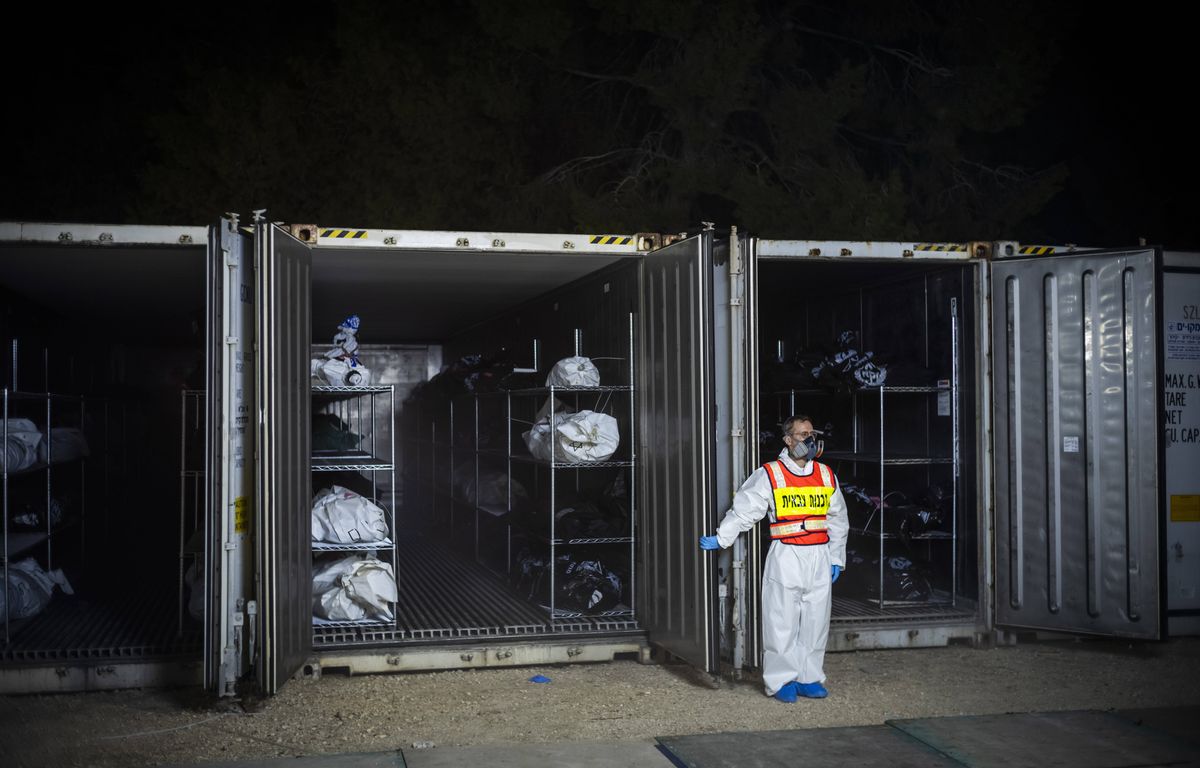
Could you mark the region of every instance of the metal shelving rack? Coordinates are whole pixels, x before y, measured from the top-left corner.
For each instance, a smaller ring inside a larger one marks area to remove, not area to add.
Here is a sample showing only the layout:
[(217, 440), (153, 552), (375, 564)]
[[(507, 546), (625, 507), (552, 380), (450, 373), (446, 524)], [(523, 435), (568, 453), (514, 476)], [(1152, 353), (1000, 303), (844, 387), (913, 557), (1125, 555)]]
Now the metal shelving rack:
[[(80, 431), (85, 427), (87, 402), (82, 396), (27, 392), (5, 388), (3, 392), (2, 418), (0, 424), (3, 440), (0, 446), (4, 450), (2, 461), (2, 527), (3, 537), (0, 558), (3, 566), (4, 612), (3, 619), (5, 647), (11, 640), (11, 621), (8, 589), (10, 581), (9, 564), (17, 556), (44, 545), (45, 569), (49, 572), (54, 566), (54, 543), (55, 537), (76, 523), (80, 526), (80, 547), (83, 552), (86, 516), (86, 455), (72, 460), (78, 462), (80, 475), (79, 516), (73, 520), (63, 519), (56, 526), (53, 522), (52, 506), (54, 500), (52, 495), (55, 467), (68, 463), (55, 461), (52, 431), (54, 424), (54, 403), (78, 405)], [(46, 446), (46, 459), (20, 469), (9, 469), (7, 445), (9, 436), (8, 421), (13, 416), (12, 405), (22, 402), (33, 403), (35, 408), (40, 404), (44, 405), (43, 440)], [(45, 487), (44, 531), (10, 532), (9, 485), (15, 478), (34, 475), (42, 473)]]
[[(178, 614), (177, 634), (183, 636), (186, 610), (186, 572), (188, 565), (203, 553), (203, 531), (201, 525), (205, 491), (203, 454), (205, 422), (205, 390), (181, 390), (179, 519)], [(195, 451), (195, 455), (189, 455), (190, 451)]]
[[(482, 393), (476, 397), (475, 420), (477, 444), (479, 436), (479, 398), (503, 396), (505, 420), (507, 427), (506, 451), (476, 450), (476, 557), (479, 557), (479, 513), (494, 515), (512, 510), (513, 464), (525, 464), (545, 468), (549, 473), (549, 494), (543, 501), (549, 521), (548, 535), (509, 522), (506, 531), (508, 565), (512, 565), (512, 540), (514, 532), (526, 534), (548, 547), (549, 575), (549, 613), (552, 625), (559, 621), (586, 618), (615, 618), (632, 621), (636, 613), (635, 525), (636, 513), (636, 407), (634, 387), (634, 318), (630, 314), (627, 357), (628, 385), (603, 385), (591, 387), (570, 387), (552, 386), (506, 390), (494, 393)], [(600, 397), (626, 396), (627, 419), (624, 433), (620, 435), (621, 444), (626, 447), (629, 458), (624, 460), (572, 463), (557, 460), (552, 452), (549, 462), (514, 452), (514, 398), (548, 398), (550, 424), (554, 423), (560, 397), (569, 399), (578, 409), (580, 398), (589, 395)], [(557, 492), (560, 472), (605, 470), (621, 469), (626, 471), (629, 506), (628, 536), (582, 538), (556, 536)], [(609, 611), (587, 612), (565, 610), (556, 605), (556, 563), (558, 548), (579, 545), (627, 545), (629, 576), (625, 589), (628, 607)], [(494, 510), (479, 505), (479, 459), (486, 457), (500, 458), (507, 462), (508, 510)], [(575, 356), (581, 355), (580, 332), (575, 333)]]
[[(879, 539), (879, 598), (865, 601), (881, 608), (914, 605), (909, 602), (884, 600), (884, 566), (886, 555), (886, 542), (901, 539), (901, 535), (885, 531), (883, 501), (887, 495), (887, 467), (946, 466), (951, 468), (950, 531), (932, 531), (906, 537), (907, 541), (934, 542), (957, 542), (958, 504), (960, 469), (960, 429), (959, 396), (960, 374), (960, 338), (958, 300), (951, 297), (951, 376), (945, 386), (886, 386), (855, 389), (852, 394), (853, 447), (851, 451), (827, 451), (820, 458), (826, 462), (838, 461), (877, 467), (880, 504), (877, 527), (851, 528), (851, 534)], [(949, 455), (888, 453), (886, 447), (885, 419), (888, 401), (897, 396), (927, 397), (931, 396), (949, 396), (951, 421)], [(879, 422), (878, 451), (864, 450), (859, 401), (873, 396), (877, 397)], [(957, 602), (958, 562), (958, 548), (952, 544), (950, 548), (951, 589), (945, 599), (934, 599), (922, 604), (955, 606)], [(796, 413), (796, 394), (830, 395), (825, 390), (789, 390), (776, 395), (788, 398), (789, 413)]]
[[(369, 429), (369, 447), (364, 449), (313, 451), (311, 469), (312, 473), (341, 472), (359, 472), (369, 475), (371, 486), (371, 501), (380, 504), (380, 473), (387, 478), (386, 490), (390, 496), (384, 508), (387, 514), (390, 536), (377, 542), (343, 544), (312, 541), (313, 554), (335, 552), (386, 553), (394, 575), (398, 569), (394, 538), (396, 534), (395, 429), (388, 429), (387, 455), (379, 454), (385, 446), (378, 444), (376, 423), (381, 419), (392, 419), (395, 412), (395, 386), (388, 384), (361, 386), (312, 386), (314, 404), (337, 416), (350, 431), (366, 438), (364, 430)], [(358, 627), (395, 627), (395, 612), (391, 620), (372, 618), (355, 621), (332, 621), (313, 616), (314, 633), (325, 629), (342, 629)], [(376, 400), (386, 394), (386, 403), (377, 405)]]

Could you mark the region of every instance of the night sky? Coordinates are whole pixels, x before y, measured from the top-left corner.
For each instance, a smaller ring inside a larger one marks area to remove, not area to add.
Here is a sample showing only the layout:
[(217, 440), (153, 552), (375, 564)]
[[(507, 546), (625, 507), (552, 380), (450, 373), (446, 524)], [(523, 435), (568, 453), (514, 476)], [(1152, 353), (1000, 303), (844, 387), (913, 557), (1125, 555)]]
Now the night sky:
[[(390, 228), (529, 229), (550, 231), (605, 226), (604, 199), (614, 184), (598, 176), (580, 178), (581, 201), (549, 205), (540, 198), (507, 218), (496, 203), (572, 156), (629, 143), (618, 130), (572, 134), (581, 121), (602, 122), (608, 110), (585, 113), (585, 97), (560, 113), (532, 96), (521, 114), (491, 131), (470, 132), (468, 124), (493, 120), (491, 111), (471, 112), (472, 91), (461, 64), (438, 65), (438, 42), (449, 41), (447, 57), (470, 56), (472, 23), (489, 23), (477, 3), (440, 2), (357, 29), (346, 21), (361, 4), (260, 4), (234, 9), (186, 6), (190, 15), (123, 15), (94, 7), (77, 10), (46, 6), (9, 25), (3, 65), (6, 136), (0, 220), (205, 224), (231, 207), (272, 206), (274, 218)], [(996, 81), (1024, 78), (1035, 101), (1016, 124), (998, 132), (962, 136), (965, 152), (1029, 170), (1061, 168), (1059, 189), (1031, 210), (992, 222), (976, 234), (958, 218), (934, 218), (918, 205), (898, 216), (915, 220), (861, 231), (860, 239), (907, 235), (935, 240), (937, 226), (950, 230), (944, 239), (1010, 237), (1026, 241), (1123, 247), (1138, 241), (1200, 250), (1192, 121), (1196, 65), (1189, 25), (1142, 2), (1126, 18), (1074, 11), (1047, 11), (1029, 26), (1037, 59), (1016, 68), (997, 58)], [(447, 134), (495, 155), (521, 154), (521, 164), (482, 163), (469, 154), (440, 161), (418, 142), (387, 144), (397, 135), (418, 135), (422, 101), (379, 116), (357, 108), (323, 113), (321, 103), (379, 89), (401, 66), (413, 81), (457, 92), (466, 109), (439, 112)], [(538, 67), (567, 71), (564, 60), (619, 79), (648, 36), (623, 35), (598, 2), (576, 16), (567, 48), (593, 45), (576, 57), (527, 44), (515, 54), (532, 91), (586, 94), (596, 79), (541, 78)], [(702, 217), (753, 228), (756, 200), (711, 192), (702, 181), (678, 192), (687, 202), (656, 207), (633, 200), (611, 217), (613, 225), (671, 232), (693, 226)], [(304, 168), (305, 157), (271, 153), (273, 120), (289, 111), (277, 104), (246, 141), (181, 132), (196, 129), (197, 94), (219, 92), (231, 92), (229, 122), (274, 96), (296, 104), (296, 122), (280, 121), (281, 146), (300, 149), (323, 167), (288, 175), (284, 167)], [(346, 36), (386, 49), (372, 78), (352, 74), (341, 95), (318, 89), (337, 86), (340, 68), (348, 63)], [(786, 216), (758, 224), (767, 234), (812, 238), (855, 236), (854, 219), (821, 232), (815, 212), (789, 232)], [(815, 61), (795, 70), (826, 78), (837, 71), (839, 48), (809, 39), (796, 49)], [(838, 24), (836, 9), (810, 3), (792, 3), (786, 19), (819, 18), (822, 30)], [(243, 148), (212, 165), (239, 170), (212, 174), (191, 154), (209, 154), (229, 139)], [(911, 49), (954, 72), (958, 53), (946, 47), (929, 51), (915, 35)], [(309, 61), (320, 77), (302, 106), (306, 85), (285, 60)], [(339, 187), (337, 142), (344, 141), (355, 184)], [(886, 153), (862, 161), (872, 179), (892, 172)], [(979, 12), (981, 3), (941, 3), (942, 18)], [(429, 190), (374, 207), (370, 202), (423, 184)], [(730, 119), (734, 136), (754, 138), (763, 132)], [(789, 193), (820, 200), (823, 185), (801, 190), (793, 183)], [(676, 175), (655, 193), (667, 201), (681, 182)], [(386, 146), (387, 157), (353, 165), (376, 146)], [(997, 33), (1015, 40), (1024, 27), (1019, 18)], [(751, 93), (742, 114), (770, 108)], [(771, 25), (782, 4), (757, 4)], [(734, 98), (716, 87), (713, 105)], [(609, 59), (599, 39), (614, 41)], [(862, 41), (870, 43), (875, 30), (863, 28)], [(656, 220), (635, 221), (639, 209)], [(922, 195), (915, 181), (904, 194)], [(611, 102), (625, 110), (629, 95)], [(553, 19), (539, 36), (553, 35)], [(838, 34), (860, 28), (847, 22)], [(1003, 52), (1001, 39), (986, 43)], [(419, 81), (409, 68), (423, 67)]]

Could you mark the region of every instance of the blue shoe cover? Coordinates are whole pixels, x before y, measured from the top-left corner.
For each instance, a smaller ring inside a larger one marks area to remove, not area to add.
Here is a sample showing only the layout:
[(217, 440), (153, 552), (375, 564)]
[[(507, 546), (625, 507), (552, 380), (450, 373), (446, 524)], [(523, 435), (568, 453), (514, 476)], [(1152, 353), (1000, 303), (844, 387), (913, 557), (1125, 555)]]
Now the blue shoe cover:
[(798, 683), (794, 683), (797, 693), (801, 696), (808, 698), (825, 698), (829, 693), (822, 684), (818, 682), (810, 683)]
[(785, 703), (795, 703), (797, 700), (797, 683), (793, 681), (786, 684), (779, 689), (774, 696), (778, 701)]

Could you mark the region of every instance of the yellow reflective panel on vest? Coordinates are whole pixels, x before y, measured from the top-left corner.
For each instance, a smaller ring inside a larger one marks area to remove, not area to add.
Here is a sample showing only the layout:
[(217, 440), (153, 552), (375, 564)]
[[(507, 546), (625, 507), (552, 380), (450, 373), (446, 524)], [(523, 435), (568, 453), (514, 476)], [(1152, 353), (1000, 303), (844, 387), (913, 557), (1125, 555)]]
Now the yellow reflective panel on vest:
[(831, 487), (810, 486), (808, 487), (786, 487), (774, 489), (774, 496), (776, 515), (776, 520), (804, 515), (826, 515), (829, 506), (831, 496), (835, 489)]

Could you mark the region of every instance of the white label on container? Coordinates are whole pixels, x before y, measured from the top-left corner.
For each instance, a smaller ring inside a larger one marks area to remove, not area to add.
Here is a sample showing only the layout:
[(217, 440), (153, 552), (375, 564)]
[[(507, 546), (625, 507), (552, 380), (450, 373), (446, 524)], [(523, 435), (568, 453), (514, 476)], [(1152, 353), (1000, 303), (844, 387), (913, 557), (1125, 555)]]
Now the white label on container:
[(1080, 438), (1077, 436), (1063, 436), (1063, 451), (1066, 453), (1079, 453), (1079, 442)]
[[(1200, 360), (1200, 311), (1195, 303), (1179, 307), (1186, 319), (1169, 319), (1166, 323), (1166, 337), (1165, 342), (1167, 359), (1191, 361)], [(1172, 308), (1168, 307), (1167, 312)]]
[(951, 403), (950, 398), (950, 392), (939, 392), (937, 399), (937, 416), (949, 416)]
[(1165, 358), (1163, 366), (1163, 381), (1165, 464), (1164, 483), (1169, 503), (1165, 534), (1173, 552), (1165, 565), (1168, 595), (1167, 608), (1184, 610), (1200, 608), (1196, 587), (1200, 582), (1200, 507), (1200, 486), (1195, 468), (1200, 467), (1200, 272), (1169, 272), (1163, 275), (1163, 298), (1162, 305)]

